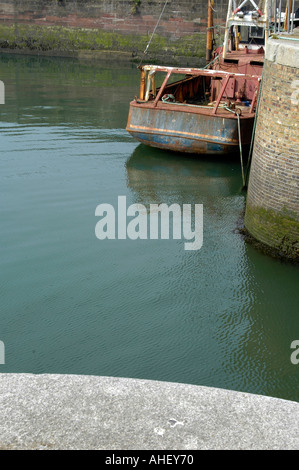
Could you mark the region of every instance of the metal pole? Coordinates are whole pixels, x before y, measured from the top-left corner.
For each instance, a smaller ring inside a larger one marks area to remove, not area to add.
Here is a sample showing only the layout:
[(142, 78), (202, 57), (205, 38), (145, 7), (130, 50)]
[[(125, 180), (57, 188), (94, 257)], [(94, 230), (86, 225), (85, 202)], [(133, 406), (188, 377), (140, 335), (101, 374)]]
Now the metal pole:
[(289, 20), (290, 4), (290, 0), (288, 0), (286, 4), (285, 16), (284, 25), (284, 30), (288, 32), (289, 34)]
[(279, 7), (279, 16), (278, 29), (278, 33), (280, 33), (281, 21), (281, 16), (282, 4), (282, 0), (280, 0)]
[(266, 0), (265, 3), (265, 12), (264, 12), (266, 19), (265, 37), (265, 48), (267, 47), (267, 43), (269, 36), (269, 29), (270, 25), (269, 18), (269, 0)]
[(229, 75), (224, 79), (222, 86), (222, 87), (216, 102), (215, 105), (214, 110), (213, 108), (212, 114), (216, 114), (217, 110), (223, 95), (226, 88), (229, 80), (229, 79), (233, 76)]
[(277, 0), (275, 0), (275, 5), (274, 20), (274, 33), (278, 32), (277, 31)]
[(159, 91), (155, 99), (154, 103), (154, 107), (156, 107), (160, 98), (162, 95), (169, 79), (171, 75), (172, 71), (173, 70), (169, 70)]
[(208, 5), (208, 22), (207, 39), (206, 56), (206, 60), (208, 64), (211, 60), (212, 56), (213, 42), (213, 8), (214, 0), (209, 0)]
[(144, 69), (142, 67), (141, 69), (140, 87), (140, 100), (144, 100), (145, 98), (145, 93), (146, 77), (146, 73)]
[(226, 57), (228, 44), (229, 30), (230, 29), (229, 24), (229, 20), (232, 14), (232, 0), (229, 0), (227, 15), (225, 31), (224, 43), (223, 52), (223, 58), (225, 59)]
[(295, 0), (292, 0), (292, 9), (291, 24), (291, 31), (293, 34), (294, 19), (294, 12)]

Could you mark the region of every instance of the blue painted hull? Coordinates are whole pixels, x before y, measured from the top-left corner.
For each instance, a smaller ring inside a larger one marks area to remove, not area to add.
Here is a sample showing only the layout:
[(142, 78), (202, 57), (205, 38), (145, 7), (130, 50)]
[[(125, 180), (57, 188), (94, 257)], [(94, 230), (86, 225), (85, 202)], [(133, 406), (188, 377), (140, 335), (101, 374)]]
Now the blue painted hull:
[[(127, 127), (127, 131), (137, 140), (147, 145), (179, 152), (198, 154), (214, 154), (225, 155), (239, 150), (238, 120), (235, 115), (227, 113), (220, 112), (216, 115), (212, 115), (212, 110), (202, 111), (194, 108), (182, 107), (175, 105), (161, 105), (154, 108), (151, 104), (139, 104), (135, 102), (131, 102)], [(253, 126), (254, 116), (240, 117), (241, 137), (242, 146), (246, 146), (250, 144), (251, 135)]]

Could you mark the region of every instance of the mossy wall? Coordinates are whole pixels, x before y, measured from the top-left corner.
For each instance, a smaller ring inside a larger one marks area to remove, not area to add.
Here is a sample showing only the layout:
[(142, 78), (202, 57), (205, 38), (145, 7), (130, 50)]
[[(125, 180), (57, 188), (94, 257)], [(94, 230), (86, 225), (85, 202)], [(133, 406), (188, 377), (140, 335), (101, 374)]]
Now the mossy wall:
[(70, 56), (87, 56), (97, 58), (99, 52), (111, 52), (114, 58), (122, 57), (137, 63), (143, 58), (148, 61), (160, 63), (166, 61), (170, 65), (186, 65), (199, 66), (203, 64), (205, 53), (205, 37), (196, 35), (186, 36), (179, 40), (173, 40), (170, 44), (164, 36), (156, 34), (151, 43), (148, 52), (144, 57), (143, 53), (149, 40), (149, 35), (122, 34), (115, 32), (108, 32), (95, 29), (69, 28), (60, 26), (18, 25), (18, 27), (0, 24), (0, 51), (19, 52), (53, 55)]
[(252, 236), (259, 241), (279, 251), (286, 257), (299, 260), (299, 117), (299, 101), (298, 97), (299, 83), (298, 79), (299, 63), (299, 41), (292, 41), (290, 36), (287, 40), (278, 40), (270, 39), (268, 42), (263, 76), (262, 91), (259, 108), (248, 190), (245, 218), (245, 227)]
[(299, 222), (296, 214), (292, 213), (285, 208), (280, 211), (276, 211), (268, 208), (253, 206), (248, 202), (246, 209), (245, 224), (248, 231), (255, 239), (268, 246), (274, 249), (276, 253), (284, 257), (299, 261)]
[[(136, 18), (144, 17), (144, 20), (149, 20), (151, 17), (158, 18), (165, 4), (165, 0), (2, 0), (0, 4), (0, 14), (3, 19), (9, 19), (11, 14), (15, 14), (20, 18), (33, 20), (53, 16), (65, 18), (69, 15), (73, 15), (73, 20), (76, 16), (83, 18), (97, 19), (112, 16), (126, 18), (133, 16)], [(207, 18), (207, 0), (168, 0), (162, 21), (177, 19), (188, 21), (201, 20), (204, 24)], [(215, 0), (214, 3), (215, 16), (216, 22), (222, 21), (226, 18), (227, 0)]]
[[(50, 51), (74, 54), (78, 51), (115, 51), (126, 52), (138, 61), (141, 57), (156, 25), (164, 4), (163, 0), (23, 0), (5, 0), (0, 3), (0, 47), (4, 50), (34, 51), (41, 54)], [(148, 60), (165, 61), (169, 63), (195, 66), (200, 64), (197, 59), (205, 57), (207, 17), (207, 2), (191, 0), (169, 0), (150, 46)], [(215, 0), (215, 35), (217, 46), (221, 43), (227, 0)]]

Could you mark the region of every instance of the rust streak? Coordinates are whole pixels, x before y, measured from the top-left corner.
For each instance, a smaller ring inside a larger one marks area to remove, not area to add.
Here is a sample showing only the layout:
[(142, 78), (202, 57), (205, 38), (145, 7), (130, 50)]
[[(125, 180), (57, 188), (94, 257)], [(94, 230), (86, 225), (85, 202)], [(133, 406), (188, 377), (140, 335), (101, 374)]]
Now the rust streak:
[(156, 107), (158, 103), (169, 79), (172, 72), (170, 69), (167, 74), (165, 79), (155, 99), (154, 103), (154, 107)]
[(229, 139), (218, 136), (209, 135), (201, 134), (196, 134), (184, 131), (180, 131), (167, 129), (154, 128), (150, 127), (141, 126), (130, 124), (129, 128), (132, 129), (147, 131), (154, 132), (158, 132), (163, 135), (166, 133), (173, 134), (181, 135), (184, 136), (197, 137), (201, 139), (209, 139), (210, 141), (214, 141), (214, 139), (223, 142), (228, 142), (237, 143), (238, 141), (233, 139)]

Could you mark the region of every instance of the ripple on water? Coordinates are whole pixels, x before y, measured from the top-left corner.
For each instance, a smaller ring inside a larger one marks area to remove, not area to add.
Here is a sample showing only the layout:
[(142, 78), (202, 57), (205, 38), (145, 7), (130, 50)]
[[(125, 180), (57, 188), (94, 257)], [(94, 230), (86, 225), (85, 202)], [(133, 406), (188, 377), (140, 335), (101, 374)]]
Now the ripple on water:
[[(290, 345), (298, 329), (298, 269), (265, 257), (246, 245), (234, 229), (246, 202), (241, 189), (240, 161), (185, 157), (140, 146), (125, 131), (129, 102), (139, 88), (135, 68), (121, 70), (124, 82), (119, 80), (119, 70), (60, 60), (11, 57), (1, 69), (8, 93), (1, 123), (0, 180), (1, 204), (0, 339), (5, 342), (8, 361), (0, 372), (67, 373), (133, 377), (191, 383), (245, 391), (298, 400), (298, 372), (290, 361)], [(200, 251), (184, 251), (184, 240), (98, 240), (95, 236), (95, 208), (101, 203), (117, 204), (118, 195), (126, 195), (128, 204), (141, 203), (147, 207), (152, 203), (204, 204), (204, 243)]]

